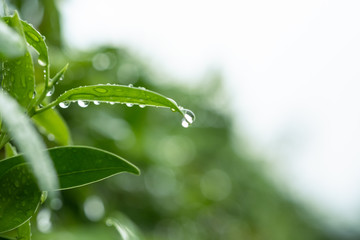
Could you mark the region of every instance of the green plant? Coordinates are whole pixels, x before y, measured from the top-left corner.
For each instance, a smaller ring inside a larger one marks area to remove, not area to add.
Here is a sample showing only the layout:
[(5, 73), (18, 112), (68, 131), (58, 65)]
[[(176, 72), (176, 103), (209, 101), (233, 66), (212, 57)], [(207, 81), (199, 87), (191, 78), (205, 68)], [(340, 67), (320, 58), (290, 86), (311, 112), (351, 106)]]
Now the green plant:
[[(83, 146), (68, 146), (72, 141), (65, 122), (53, 107), (67, 108), (71, 102), (76, 102), (82, 107), (86, 107), (91, 102), (97, 105), (102, 101), (111, 104), (120, 103), (128, 106), (137, 105), (141, 107), (150, 106), (168, 108), (181, 114), (183, 118), (182, 125), (187, 128), (196, 118), (191, 111), (178, 106), (175, 101), (152, 91), (139, 87), (103, 84), (73, 88), (60, 95), (56, 100), (49, 102), (48, 97), (52, 95), (55, 86), (62, 80), (67, 69), (67, 65), (51, 78), (48, 49), (43, 36), (30, 24), (20, 19), (16, 11), (12, 16), (3, 16), (0, 21), (0, 78), (1, 82), (0, 99), (0, 149), (4, 149), (4, 159), (0, 161), (0, 237), (7, 239), (31, 239), (30, 219), (36, 212), (38, 206), (44, 202), (48, 193), (50, 201), (59, 198), (58, 190), (74, 188), (98, 181), (122, 172), (137, 174), (141, 173), (137, 167), (120, 157), (108, 152), (99, 149)], [(33, 125), (38, 126), (49, 138), (53, 138), (62, 146), (46, 149), (44, 142)], [(41, 69), (42, 77), (36, 80), (34, 68)], [(37, 53), (31, 55), (31, 48)], [(18, 155), (15, 146), (21, 151)]]

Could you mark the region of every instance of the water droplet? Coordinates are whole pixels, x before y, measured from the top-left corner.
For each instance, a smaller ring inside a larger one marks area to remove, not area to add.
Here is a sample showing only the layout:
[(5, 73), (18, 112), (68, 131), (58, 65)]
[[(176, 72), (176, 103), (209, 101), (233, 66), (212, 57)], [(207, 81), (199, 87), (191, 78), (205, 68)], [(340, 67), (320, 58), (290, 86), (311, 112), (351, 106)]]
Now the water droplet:
[(131, 103), (126, 103), (127, 108), (128, 107), (132, 107), (134, 105)]
[(145, 108), (145, 105), (139, 105), (140, 108)]
[(48, 140), (50, 141), (54, 141), (55, 140), (55, 136), (54, 135), (50, 133), (50, 134), (47, 135)]
[(190, 126), (195, 120), (195, 115), (192, 111), (187, 109), (183, 109), (182, 111), (184, 115), (184, 118), (182, 119), (182, 123), (181, 123), (184, 128), (186, 128)]
[(133, 87), (133, 84), (129, 84), (128, 87)]
[(59, 105), (61, 108), (65, 108), (64, 109), (69, 107), (71, 103), (72, 102), (66, 101), (59, 103)]
[(42, 66), (46, 66), (46, 62), (43, 60), (39, 58), (38, 61), (39, 65)]
[(78, 104), (80, 107), (85, 108), (89, 105), (89, 101), (86, 101), (78, 100)]
[(94, 101), (92, 102), (96, 105), (100, 105), (100, 102), (98, 101)]
[(116, 103), (114, 102), (109, 102), (110, 105), (114, 105)]
[(51, 86), (53, 87), (47, 92), (46, 96), (52, 96), (55, 90), (55, 86)]
[(36, 96), (36, 91), (34, 91), (32, 97), (33, 100)]
[(59, 79), (59, 81), (63, 81), (64, 77), (62, 75)]
[(187, 122), (185, 118), (183, 118), (181, 123), (184, 128), (188, 128), (190, 124)]

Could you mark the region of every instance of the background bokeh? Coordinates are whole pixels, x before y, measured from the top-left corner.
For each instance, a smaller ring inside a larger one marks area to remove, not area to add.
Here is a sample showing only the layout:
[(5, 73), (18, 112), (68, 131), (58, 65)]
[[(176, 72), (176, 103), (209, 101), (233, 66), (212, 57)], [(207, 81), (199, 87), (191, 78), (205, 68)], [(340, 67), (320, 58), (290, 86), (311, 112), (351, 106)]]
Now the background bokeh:
[[(193, 85), (169, 82), (168, 76), (155, 74), (152, 66), (125, 48), (118, 46), (96, 46), (87, 52), (64, 45), (61, 29), (60, 13), (57, 7), (57, 1), (49, 0), (8, 1), (10, 6), (19, 10), (23, 18), (34, 24), (45, 37), (49, 46), (52, 72), (60, 70), (66, 63), (70, 64), (64, 80), (55, 89), (54, 98), (66, 90), (78, 86), (105, 83), (141, 86), (161, 93), (174, 99), (181, 105), (195, 112), (197, 119), (189, 129), (181, 128), (181, 118), (168, 110), (151, 108), (127, 107), (123, 105), (102, 104), (98, 106), (91, 104), (85, 109), (73, 104), (68, 109), (58, 109), (69, 126), (74, 144), (98, 147), (122, 156), (137, 165), (142, 171), (141, 176), (122, 174), (92, 185), (62, 192), (62, 200), (44, 204), (33, 221), (33, 239), (119, 239), (119, 233), (105, 221), (110, 217), (118, 222), (125, 239), (285, 239), (356, 239), (360, 237), (355, 230), (339, 225), (335, 228), (328, 225), (329, 220), (302, 204), (278, 184), (267, 173), (268, 163), (252, 151), (246, 138), (235, 133), (232, 114), (228, 107), (229, 102), (224, 93), (224, 77), (219, 70), (211, 72), (206, 82)], [(50, 147), (57, 144), (44, 136), (45, 140)]]

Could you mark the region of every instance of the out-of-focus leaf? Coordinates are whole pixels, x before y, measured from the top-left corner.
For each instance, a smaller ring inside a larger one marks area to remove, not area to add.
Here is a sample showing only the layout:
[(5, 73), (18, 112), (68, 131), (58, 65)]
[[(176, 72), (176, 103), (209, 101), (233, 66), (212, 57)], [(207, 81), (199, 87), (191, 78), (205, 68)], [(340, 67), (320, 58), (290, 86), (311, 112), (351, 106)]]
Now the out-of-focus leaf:
[[(45, 146), (40, 137), (32, 125), (29, 118), (23, 113), (20, 107), (15, 100), (8, 96), (4, 92), (0, 91), (0, 114), (10, 134), (13, 138), (19, 149), (24, 155), (25, 159), (29, 162), (32, 169), (38, 181), (41, 190), (49, 190), (58, 188), (58, 183), (55, 170), (47, 152), (43, 151)], [(1, 175), (1, 168), (0, 173)]]
[(32, 118), (35, 123), (41, 132), (42, 132), (48, 136), (49, 139), (54, 138), (54, 139), (58, 144), (63, 145), (68, 145), (72, 143), (71, 138), (69, 130), (65, 122), (61, 116), (57, 111), (53, 109), (49, 109), (49, 110), (43, 112), (36, 115)]
[[(24, 163), (13, 166), (6, 171), (0, 171), (0, 232), (4, 232), (9, 231), (18, 227), (25, 222), (30, 219), (35, 212), (38, 206), (41, 194), (35, 180), (29, 172), (28, 166)], [(8, 165), (9, 159), (1, 161), (1, 166), (5, 165)]]
[(127, 240), (125, 239), (132, 240), (140, 240), (144, 239), (144, 238), (136, 225), (125, 215), (119, 212), (115, 213), (113, 213), (111, 217), (107, 218), (106, 223), (109, 226), (114, 226), (120, 235), (122, 239)]
[[(111, 176), (124, 172), (139, 174), (140, 172), (138, 168), (124, 159), (112, 153), (91, 147), (77, 146), (70, 146), (66, 147), (58, 147), (47, 150), (52, 159), (55, 167), (57, 171), (60, 184), (60, 190), (73, 188), (85, 185), (102, 180)], [(23, 155), (18, 155), (0, 162), (0, 175), (8, 170), (24, 163)]]
[[(11, 59), (7, 59), (4, 63), (2, 82), (2, 87), (14, 97), (18, 102), (22, 106), (26, 108), (34, 97), (34, 90), (35, 86), (34, 75), (34, 69), (32, 59), (30, 53), (26, 48), (25, 55), (17, 58)], [(19, 35), (25, 43), (25, 37), (21, 21), (16, 11), (13, 17), (9, 17), (4, 19), (7, 24), (16, 30)]]
[(6, 24), (0, 19), (0, 56), (3, 56), (7, 58), (14, 58), (22, 56), (25, 54), (26, 48), (25, 42), (21, 36), (14, 30)]

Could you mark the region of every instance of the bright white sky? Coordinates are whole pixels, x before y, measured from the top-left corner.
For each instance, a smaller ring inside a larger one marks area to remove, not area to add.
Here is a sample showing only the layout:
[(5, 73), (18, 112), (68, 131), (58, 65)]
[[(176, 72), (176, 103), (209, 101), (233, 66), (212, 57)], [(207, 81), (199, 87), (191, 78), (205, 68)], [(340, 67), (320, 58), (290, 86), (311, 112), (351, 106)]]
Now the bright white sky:
[(360, 93), (360, 0), (337, 1), (325, 0), (304, 0), (300, 1), (282, 0), (254, 0), (250, 1), (222, 0), (183, 0), (179, 1), (159, 0), (101, 0), (62, 0), (61, 4), (66, 41), (75, 47), (84, 48), (105, 43), (126, 46), (146, 57), (158, 68), (162, 68), (171, 75), (179, 79), (192, 79), (201, 78), (214, 67), (221, 69), (226, 78), (226, 85), (233, 101), (233, 109), (237, 112), (240, 132), (246, 134), (255, 151), (267, 157), (277, 173), (288, 183), (290, 190), (324, 210), (332, 212), (337, 219), (354, 221), (359, 219), (360, 205)]

